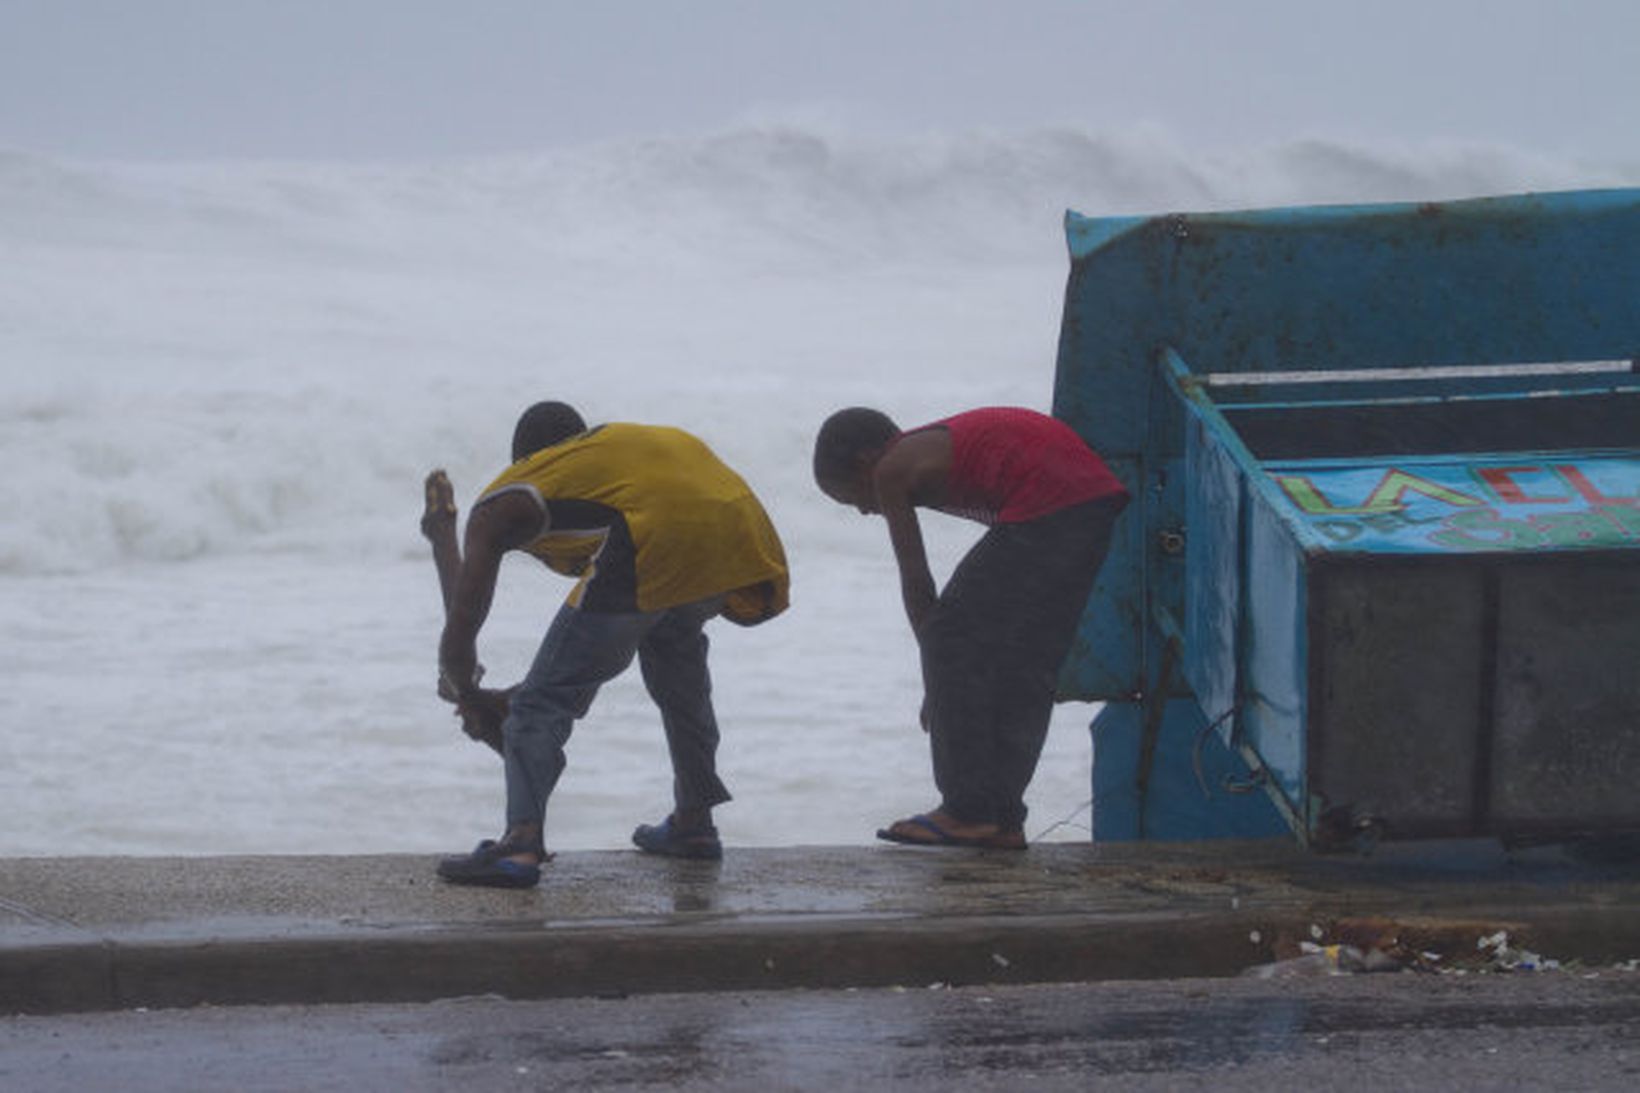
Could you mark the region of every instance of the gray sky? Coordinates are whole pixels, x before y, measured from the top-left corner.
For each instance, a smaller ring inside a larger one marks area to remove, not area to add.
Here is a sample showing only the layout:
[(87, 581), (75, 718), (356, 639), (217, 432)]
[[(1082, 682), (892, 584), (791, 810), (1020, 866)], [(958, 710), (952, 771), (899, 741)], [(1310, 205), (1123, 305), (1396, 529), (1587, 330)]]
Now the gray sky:
[(1155, 124), (1185, 145), (1213, 148), (1314, 137), (1396, 143), (1459, 140), (1606, 162), (1640, 159), (1640, 2), (1629, 0), (559, 0), (0, 0), (0, 149), (84, 157), (404, 159), (528, 152), (604, 138), (707, 131), (750, 120), (818, 119), (883, 133), (1074, 124), (1097, 132)]

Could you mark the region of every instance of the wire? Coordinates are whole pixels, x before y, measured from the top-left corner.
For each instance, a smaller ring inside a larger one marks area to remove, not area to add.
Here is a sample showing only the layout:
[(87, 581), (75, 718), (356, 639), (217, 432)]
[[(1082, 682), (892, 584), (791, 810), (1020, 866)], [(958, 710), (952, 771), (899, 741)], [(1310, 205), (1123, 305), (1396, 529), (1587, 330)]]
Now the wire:
[[(1239, 711), (1241, 703), (1236, 703), (1222, 713), (1197, 734), (1192, 750), (1192, 767), (1204, 798), (1210, 800), (1212, 795), (1205, 778), (1202, 763), (1202, 748), (1208, 736), (1217, 729), (1229, 718)], [(1225, 788), (1233, 792), (1238, 792), (1227, 784)]]
[(1032, 841), (1039, 841), (1047, 835), (1062, 827), (1074, 827), (1092, 834), (1092, 829), (1090, 825), (1078, 824), (1074, 822), (1076, 818), (1091, 807), (1093, 801), (1091, 797), (1065, 817), (1041, 831)]

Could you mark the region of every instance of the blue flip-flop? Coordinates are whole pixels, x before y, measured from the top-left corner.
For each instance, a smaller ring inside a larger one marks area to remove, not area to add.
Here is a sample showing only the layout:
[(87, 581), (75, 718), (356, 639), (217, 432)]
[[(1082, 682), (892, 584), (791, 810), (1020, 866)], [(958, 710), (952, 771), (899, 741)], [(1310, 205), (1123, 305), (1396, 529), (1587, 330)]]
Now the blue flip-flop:
[(437, 867), (437, 874), (447, 882), (460, 885), (522, 889), (536, 886), (541, 878), (541, 866), (511, 860), (510, 855), (528, 852), (531, 848), (484, 839), (470, 854), (447, 857), (441, 860)]
[[(1017, 850), (1027, 849), (1022, 832), (1000, 832), (984, 836), (959, 836), (947, 830), (925, 814), (917, 814), (875, 833), (878, 839), (902, 845)], [(899, 825), (908, 825), (927, 833), (926, 835), (910, 835), (893, 829)]]
[(641, 824), (633, 831), (632, 842), (643, 852), (686, 859), (717, 860), (722, 859), (723, 851), (716, 827), (712, 826), (690, 831), (681, 831), (673, 826), (672, 817), (668, 817), (658, 825)]

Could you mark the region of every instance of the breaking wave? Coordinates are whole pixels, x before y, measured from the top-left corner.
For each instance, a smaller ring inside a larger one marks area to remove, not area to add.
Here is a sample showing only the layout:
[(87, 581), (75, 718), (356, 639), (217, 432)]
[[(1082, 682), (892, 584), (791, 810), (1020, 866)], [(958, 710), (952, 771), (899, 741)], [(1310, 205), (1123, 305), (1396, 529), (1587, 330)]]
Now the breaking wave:
[[(0, 573), (68, 573), (130, 560), (173, 561), (245, 549), (349, 551), (398, 511), (426, 465), (452, 460), (471, 475), (490, 462), (497, 415), (551, 384), (656, 414), (689, 411), (735, 432), (738, 451), (788, 461), (801, 433), (778, 409), (788, 397), (795, 415), (824, 383), (915, 388), (939, 358), (957, 384), (985, 367), (968, 359), (974, 335), (958, 317), (1013, 305), (1020, 316), (1017, 353), (999, 311), (991, 350), (1018, 357), (1051, 339), (1065, 260), (1060, 224), (1064, 210), (1117, 215), (1284, 204), (1446, 199), (1490, 193), (1633, 184), (1640, 166), (1567, 163), (1493, 147), (1362, 147), (1317, 140), (1201, 155), (1154, 130), (1106, 135), (1068, 129), (877, 139), (817, 127), (767, 125), (696, 138), (633, 140), (528, 157), (403, 165), (245, 162), (160, 165), (67, 161), (0, 153), (0, 245), (10, 257), (0, 296), (4, 360), (0, 405)], [(904, 350), (904, 360), (872, 359), (866, 340)], [(1040, 357), (1016, 366), (1052, 372)]]

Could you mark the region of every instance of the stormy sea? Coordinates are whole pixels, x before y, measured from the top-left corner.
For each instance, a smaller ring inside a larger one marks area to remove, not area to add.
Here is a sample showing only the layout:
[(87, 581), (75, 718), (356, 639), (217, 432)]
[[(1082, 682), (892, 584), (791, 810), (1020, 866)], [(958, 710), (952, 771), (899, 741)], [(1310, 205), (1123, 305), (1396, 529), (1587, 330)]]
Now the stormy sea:
[[(463, 504), (504, 464), (515, 414), (538, 398), (566, 399), (590, 420), (677, 424), (703, 437), (758, 490), (784, 539), (793, 571), (792, 610), (761, 628), (710, 627), (723, 772), (737, 799), (718, 814), (728, 845), (864, 844), (884, 821), (934, 805), (915, 656), (882, 523), (827, 502), (809, 478), (810, 444), (819, 421), (841, 405), (874, 404), (908, 425), (984, 403), (1049, 408), (1066, 265), (1062, 217), (1445, 198), (1640, 183), (1640, 165), (1556, 161), (1491, 146), (1363, 147), (1317, 140), (1206, 153), (1154, 132), (986, 131), (887, 139), (813, 127), (771, 125), (479, 160), (383, 163), (78, 161), (0, 150), (0, 768), (0, 855), (434, 852), (462, 849), (501, 827), (500, 764), (465, 736), (434, 692), (441, 600), (419, 525), (423, 475), (445, 467)], [(569, 768), (547, 815), (550, 848), (623, 847), (634, 824), (666, 814), (671, 786), (659, 724), (635, 671), (606, 688), (570, 743)], [(1031, 838), (1087, 839), (1092, 706), (1061, 705), (1029, 801)], [(509, 561), (479, 652), (492, 683), (517, 679), (569, 585), (532, 561)], [(938, 579), (980, 533), (976, 524), (925, 517)]]

